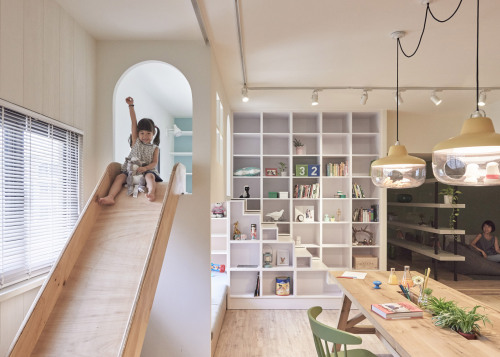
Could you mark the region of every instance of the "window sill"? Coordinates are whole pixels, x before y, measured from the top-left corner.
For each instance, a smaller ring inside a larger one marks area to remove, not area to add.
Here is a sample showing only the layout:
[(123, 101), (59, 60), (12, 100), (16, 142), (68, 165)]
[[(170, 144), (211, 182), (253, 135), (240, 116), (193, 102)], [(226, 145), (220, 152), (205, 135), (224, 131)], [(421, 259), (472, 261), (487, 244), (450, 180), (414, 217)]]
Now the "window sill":
[(48, 274), (44, 274), (22, 282), (16, 284), (5, 288), (0, 291), (0, 303), (1, 303), (14, 297), (41, 286), (45, 281)]

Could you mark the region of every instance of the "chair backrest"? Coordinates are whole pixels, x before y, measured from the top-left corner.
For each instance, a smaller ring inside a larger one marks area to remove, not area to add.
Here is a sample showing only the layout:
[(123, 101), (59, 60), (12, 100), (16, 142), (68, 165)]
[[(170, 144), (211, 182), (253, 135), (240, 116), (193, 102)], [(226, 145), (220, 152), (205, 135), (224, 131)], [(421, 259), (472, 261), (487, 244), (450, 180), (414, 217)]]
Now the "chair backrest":
[(361, 344), (362, 340), (360, 337), (344, 331), (339, 330), (324, 324), (316, 320), (317, 316), (322, 312), (322, 308), (319, 305), (308, 309), (308, 316), (313, 336), (318, 357), (332, 357), (330, 351), (332, 348), (328, 346), (328, 342), (333, 343), (333, 356), (338, 357), (336, 344), (343, 344), (346, 351), (346, 344), (352, 345)]

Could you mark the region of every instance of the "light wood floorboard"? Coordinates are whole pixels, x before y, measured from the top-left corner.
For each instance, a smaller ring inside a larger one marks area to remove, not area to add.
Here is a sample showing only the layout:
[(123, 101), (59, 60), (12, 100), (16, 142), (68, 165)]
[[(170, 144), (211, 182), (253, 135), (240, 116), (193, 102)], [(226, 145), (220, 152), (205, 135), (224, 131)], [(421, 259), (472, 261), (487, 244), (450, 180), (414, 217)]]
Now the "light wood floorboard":
[[(216, 350), (215, 357), (271, 357), (286, 356), (317, 357), (307, 317), (306, 310), (227, 310)], [(487, 305), (500, 310), (500, 278), (496, 280), (473, 280), (469, 277), (460, 275), (458, 281), (453, 281), (453, 273), (445, 268), (440, 268), (439, 273), (439, 281), (472, 297)], [(371, 351), (381, 357), (386, 357), (390, 355), (378, 338), (374, 335), (360, 335), (363, 340), (362, 347)], [(324, 323), (336, 327), (340, 310), (324, 310), (318, 319)], [(431, 264), (427, 261), (420, 261), (415, 256), (411, 269), (420, 271)], [(403, 269), (390, 261), (387, 266), (397, 266), (397, 270)]]
[[(215, 353), (215, 357), (273, 357), (284, 356), (317, 357), (306, 310), (227, 310)], [(381, 357), (391, 356), (380, 341), (375, 335), (361, 335), (363, 342), (359, 347), (367, 349)], [(319, 321), (332, 326), (336, 326), (340, 310), (324, 310), (318, 317)]]

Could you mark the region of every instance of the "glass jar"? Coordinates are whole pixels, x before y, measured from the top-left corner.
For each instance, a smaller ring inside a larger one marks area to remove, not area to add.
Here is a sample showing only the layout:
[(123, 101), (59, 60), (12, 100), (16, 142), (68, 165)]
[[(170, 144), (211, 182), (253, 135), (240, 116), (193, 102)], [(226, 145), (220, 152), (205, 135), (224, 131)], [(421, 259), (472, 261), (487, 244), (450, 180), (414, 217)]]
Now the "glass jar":
[(391, 271), (388, 280), (388, 284), (391, 285), (397, 285), (399, 284), (398, 279), (395, 272), (395, 268), (391, 268)]
[(404, 266), (404, 270), (402, 279), (401, 281), (401, 285), (403, 285), (403, 287), (413, 287), (413, 282), (412, 277), (410, 271), (410, 266)]

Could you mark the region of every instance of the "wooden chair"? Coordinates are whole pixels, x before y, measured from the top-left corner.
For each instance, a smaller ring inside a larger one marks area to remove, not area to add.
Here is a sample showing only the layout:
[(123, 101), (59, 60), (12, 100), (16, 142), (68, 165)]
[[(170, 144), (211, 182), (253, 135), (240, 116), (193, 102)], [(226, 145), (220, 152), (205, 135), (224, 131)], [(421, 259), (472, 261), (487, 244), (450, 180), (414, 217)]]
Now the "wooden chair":
[[(346, 356), (353, 357), (376, 357), (376, 355), (365, 349), (352, 349), (347, 352), (347, 345), (354, 345), (361, 344), (362, 340), (361, 338), (348, 332), (342, 331), (326, 325), (316, 320), (316, 317), (322, 312), (322, 308), (319, 305), (308, 309), (308, 315), (311, 328), (318, 357), (342, 357)], [(337, 345), (344, 345), (344, 351), (337, 351)], [(333, 354), (329, 352), (331, 348), (328, 346), (328, 342), (333, 343)], [(322, 342), (324, 342), (324, 347), (322, 343)]]

